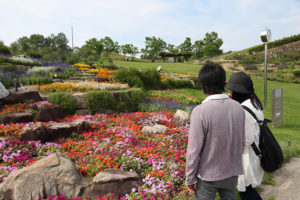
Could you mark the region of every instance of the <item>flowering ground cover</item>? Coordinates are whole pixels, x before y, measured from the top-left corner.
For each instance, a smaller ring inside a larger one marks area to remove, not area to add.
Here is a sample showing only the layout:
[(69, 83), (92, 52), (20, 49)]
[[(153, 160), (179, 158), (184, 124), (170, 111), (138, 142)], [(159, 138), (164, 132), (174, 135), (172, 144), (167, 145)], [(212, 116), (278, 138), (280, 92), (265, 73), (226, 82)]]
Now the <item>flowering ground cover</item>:
[(113, 79), (113, 75), (116, 71), (117, 73), (117, 70), (112, 70), (100, 67), (99, 70), (99, 74), (98, 72), (97, 77), (106, 78), (109, 80), (112, 80)]
[(17, 77), (18, 79), (18, 83), (21, 84), (25, 85), (44, 84), (50, 83), (55, 79), (66, 79), (71, 76), (76, 72), (76, 70), (72, 65), (66, 64), (58, 64), (48, 63), (50, 64), (45, 64), (42, 66), (34, 66), (26, 71), (25, 69), (19, 70), (18, 71), (16, 65), (11, 65), (8, 69), (8, 67), (4, 68), (0, 68), (0, 80), (6, 87), (10, 87), (14, 85), (17, 81)]
[(39, 87), (40, 91), (40, 92), (44, 93), (55, 92), (76, 92), (78, 91), (83, 92), (95, 90), (116, 90), (125, 89), (129, 88), (128, 84), (113, 83), (101, 82), (101, 83), (93, 81), (86, 81), (84, 82), (68, 82), (60, 83), (58, 82), (50, 84), (46, 84)]
[[(134, 188), (131, 193), (123, 197), (117, 197), (110, 195), (97, 199), (171, 199), (176, 196), (180, 196), (184, 199), (187, 194), (184, 188), (184, 177), (185, 161), (188, 131), (188, 126), (179, 127), (175, 127), (171, 120), (174, 113), (166, 112), (158, 112), (154, 113), (144, 112), (137, 112), (135, 113), (105, 114), (100, 114), (81, 116), (76, 115), (67, 117), (64, 121), (70, 121), (81, 118), (89, 122), (91, 126), (89, 130), (83, 131), (79, 134), (74, 134), (69, 138), (63, 138), (51, 143), (42, 144), (39, 142), (21, 142), (16, 138), (21, 129), (30, 124), (12, 124), (0, 126), (0, 137), (6, 136), (6, 139), (0, 139), (0, 182), (4, 181), (9, 173), (29, 164), (33, 162), (39, 157), (49, 155), (56, 152), (64, 154), (71, 158), (75, 163), (84, 177), (93, 177), (99, 172), (107, 168), (118, 168), (139, 173), (145, 178), (143, 179), (144, 185), (139, 188)], [(148, 136), (141, 133), (142, 127), (148, 125), (154, 125), (159, 124), (165, 125), (169, 128), (166, 133), (153, 136)], [(64, 199), (61, 195), (50, 199)]]
[(147, 98), (144, 100), (139, 104), (139, 110), (145, 112), (152, 112), (164, 110), (167, 111), (175, 111), (178, 109), (180, 109), (190, 113), (194, 107), (201, 103), (201, 99), (197, 98), (183, 94), (179, 95), (169, 90), (160, 90), (162, 91), (155, 90), (151, 90), (146, 93)]
[(41, 102), (27, 103), (21, 103), (10, 105), (4, 105), (4, 107), (0, 108), (0, 115), (3, 115), (11, 113), (24, 112), (32, 112), (34, 108), (35, 110), (39, 104), (42, 104), (48, 107), (52, 106), (50, 105), (52, 104), (47, 101), (39, 101)]

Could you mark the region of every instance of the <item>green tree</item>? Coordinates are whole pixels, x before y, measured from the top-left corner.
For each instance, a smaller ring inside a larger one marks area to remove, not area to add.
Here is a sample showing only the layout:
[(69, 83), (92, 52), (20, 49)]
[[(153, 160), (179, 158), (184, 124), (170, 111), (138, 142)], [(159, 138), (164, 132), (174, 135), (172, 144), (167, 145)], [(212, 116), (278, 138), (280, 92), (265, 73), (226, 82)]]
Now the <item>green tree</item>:
[(193, 50), (191, 40), (191, 38), (187, 37), (183, 43), (179, 45), (180, 53), (182, 53), (182, 54), (186, 61), (190, 60), (189, 59), (193, 54)]
[(79, 51), (80, 57), (84, 58), (87, 61), (95, 61), (99, 59), (103, 50), (103, 45), (101, 41), (96, 39), (97, 38), (93, 38), (88, 40), (87, 40), (85, 44), (81, 47)]
[(56, 48), (59, 49), (63, 50), (64, 51), (69, 51), (70, 49), (69, 45), (68, 47), (68, 42), (67, 38), (64, 33), (58, 33), (55, 37), (54, 35), (53, 41), (54, 39), (53, 43), (54, 42)]
[(121, 46), (121, 51), (124, 56), (128, 55), (132, 55), (130, 56), (134, 59), (136, 54), (139, 52), (137, 47), (133, 46), (133, 44), (125, 44)]
[(146, 43), (145, 49), (143, 49), (141, 50), (144, 58), (152, 60), (152, 62), (153, 62), (159, 58), (159, 53), (165, 51), (167, 46), (166, 42), (164, 42), (161, 38), (157, 38), (153, 36), (154, 37), (146, 37), (145, 40), (146, 38), (145, 45)]
[(110, 37), (106, 36), (106, 37), (100, 40), (100, 44), (101, 43), (103, 47), (103, 51), (108, 55), (113, 52), (119, 53), (118, 52), (119, 47), (118, 42), (114, 42)]
[(45, 38), (43, 35), (37, 34), (32, 34), (29, 38), (25, 36), (20, 38), (16, 41), (11, 44), (11, 49), (14, 53), (18, 54), (22, 54), (34, 57), (42, 57), (46, 59), (57, 59), (64, 62), (71, 52), (71, 48), (68, 45), (68, 41), (64, 33), (59, 33), (56, 35), (52, 34), (48, 37)]
[(203, 49), (204, 45), (204, 41), (202, 40), (198, 40), (194, 42), (193, 48), (193, 52), (196, 58), (200, 58), (199, 59), (203, 57), (204, 56)]
[(19, 39), (11, 44), (11, 48), (14, 53), (22, 53), (27, 52), (30, 48), (29, 38), (25, 36), (20, 38)]
[(167, 50), (171, 53), (178, 53), (179, 51), (180, 50), (176, 47), (174, 46), (176, 45), (170, 44), (167, 45)]
[(37, 34), (34, 34), (30, 35), (28, 42), (29, 44), (31, 49), (36, 50), (40, 49), (44, 47), (45, 47), (45, 39), (43, 35)]
[(1, 40), (0, 42), (0, 53), (9, 54), (10, 54), (10, 49), (6, 46), (4, 44)]
[(219, 48), (222, 46), (223, 42), (224, 41), (220, 38), (218, 38), (218, 34), (216, 32), (212, 32), (210, 33), (206, 33), (205, 38), (203, 40), (204, 45), (202, 50), (204, 55), (208, 57), (212, 57), (221, 54), (223, 51)]

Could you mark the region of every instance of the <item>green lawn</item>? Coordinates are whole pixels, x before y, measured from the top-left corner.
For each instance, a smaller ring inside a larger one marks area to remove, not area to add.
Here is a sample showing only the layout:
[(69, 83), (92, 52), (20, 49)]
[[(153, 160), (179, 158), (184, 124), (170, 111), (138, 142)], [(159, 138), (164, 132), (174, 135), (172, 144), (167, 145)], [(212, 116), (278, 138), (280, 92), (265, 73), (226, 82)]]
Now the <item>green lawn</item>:
[(117, 66), (125, 67), (130, 68), (130, 67), (140, 69), (157, 69), (158, 66), (161, 66), (164, 71), (180, 73), (191, 74), (198, 74), (199, 71), (202, 65), (189, 64), (183, 63), (161, 63), (143, 62), (139, 62), (119, 61), (114, 61), (114, 64)]

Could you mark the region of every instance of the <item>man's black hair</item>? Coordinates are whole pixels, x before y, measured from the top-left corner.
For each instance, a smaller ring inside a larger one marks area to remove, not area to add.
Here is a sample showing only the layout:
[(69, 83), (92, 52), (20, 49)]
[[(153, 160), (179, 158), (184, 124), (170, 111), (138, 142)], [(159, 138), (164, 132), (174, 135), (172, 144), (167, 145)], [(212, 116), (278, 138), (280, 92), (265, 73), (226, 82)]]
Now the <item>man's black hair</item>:
[(224, 89), (226, 77), (226, 73), (222, 66), (216, 63), (210, 62), (209, 62), (205, 64), (199, 72), (198, 77), (200, 87), (202, 88), (205, 94), (220, 94), (224, 92)]

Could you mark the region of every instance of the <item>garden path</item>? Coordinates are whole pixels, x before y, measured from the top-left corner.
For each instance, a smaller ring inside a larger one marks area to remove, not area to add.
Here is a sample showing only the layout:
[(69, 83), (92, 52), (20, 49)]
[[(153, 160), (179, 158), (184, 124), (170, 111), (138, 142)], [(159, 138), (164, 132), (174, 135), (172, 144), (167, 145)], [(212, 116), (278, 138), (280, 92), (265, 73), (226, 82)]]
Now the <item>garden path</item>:
[(289, 161), (291, 162), (286, 163), (283, 167), (275, 172), (274, 171), (275, 183), (276, 183), (274, 186), (270, 185), (264, 185), (259, 188), (263, 188), (262, 197), (263, 199), (267, 199), (272, 197), (274, 196), (276, 200), (299, 200), (300, 198), (300, 191), (299, 187), (300, 183), (300, 158), (293, 158)]

